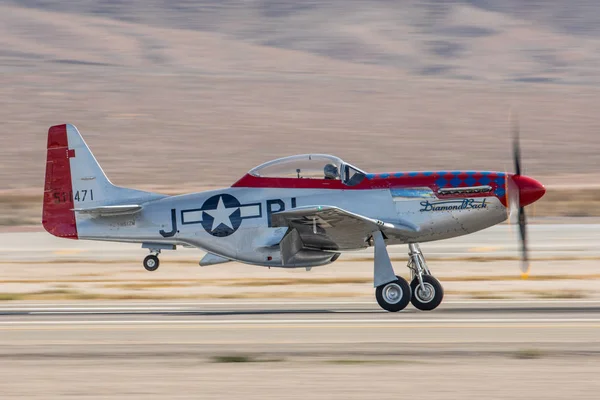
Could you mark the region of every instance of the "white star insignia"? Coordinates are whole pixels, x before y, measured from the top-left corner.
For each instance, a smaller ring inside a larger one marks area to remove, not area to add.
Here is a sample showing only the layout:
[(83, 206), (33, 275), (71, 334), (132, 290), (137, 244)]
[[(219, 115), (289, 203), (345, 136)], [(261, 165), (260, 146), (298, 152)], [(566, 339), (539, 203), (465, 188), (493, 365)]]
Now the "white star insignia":
[(221, 196), (218, 202), (217, 208), (213, 210), (203, 210), (208, 214), (213, 217), (211, 231), (213, 231), (221, 224), (226, 226), (233, 230), (233, 226), (231, 222), (230, 217), (233, 213), (237, 211), (238, 207), (230, 208), (225, 208), (223, 201)]

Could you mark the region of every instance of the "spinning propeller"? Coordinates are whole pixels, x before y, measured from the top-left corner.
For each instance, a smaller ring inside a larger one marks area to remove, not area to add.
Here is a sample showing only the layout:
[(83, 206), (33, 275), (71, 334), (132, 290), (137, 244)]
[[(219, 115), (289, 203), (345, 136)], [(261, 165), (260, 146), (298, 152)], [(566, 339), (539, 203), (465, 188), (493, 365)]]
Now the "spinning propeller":
[(522, 173), (521, 164), (520, 135), (518, 120), (511, 117), (511, 126), (513, 146), (514, 175), (506, 175), (507, 204), (509, 212), (509, 221), (511, 224), (517, 222), (518, 224), (521, 248), (521, 266), (522, 278), (526, 279), (529, 273), (530, 267), (528, 252), (527, 233), (527, 226), (525, 210), (520, 201), (520, 190), (517, 182)]
[(522, 175), (520, 141), (520, 133), (518, 120), (511, 115), (511, 126), (513, 144), (514, 174), (506, 174), (506, 184), (507, 206), (509, 214), (509, 223), (518, 223), (521, 249), (521, 266), (522, 278), (526, 279), (529, 273), (530, 267), (528, 252), (527, 231), (527, 226), (525, 210), (525, 206), (534, 202), (544, 195), (545, 189), (541, 183), (529, 177)]

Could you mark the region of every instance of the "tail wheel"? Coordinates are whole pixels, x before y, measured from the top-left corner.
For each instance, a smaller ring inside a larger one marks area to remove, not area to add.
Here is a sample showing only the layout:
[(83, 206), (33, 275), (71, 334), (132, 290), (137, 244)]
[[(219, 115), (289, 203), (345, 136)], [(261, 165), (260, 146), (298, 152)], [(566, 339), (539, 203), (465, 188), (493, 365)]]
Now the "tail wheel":
[(376, 288), (376, 298), (379, 305), (385, 310), (392, 312), (396, 312), (405, 308), (409, 303), (411, 299), (411, 289), (407, 281), (401, 277), (396, 276), (397, 280), (381, 285)]
[(147, 256), (143, 259), (143, 264), (144, 268), (148, 271), (154, 271), (158, 269), (159, 265), (159, 260), (157, 256), (152, 254)]
[(423, 287), (421, 287), (420, 282), (418, 278), (413, 279), (410, 285), (412, 292), (412, 296), (411, 301), (414, 307), (420, 310), (427, 311), (433, 310), (441, 304), (444, 295), (443, 288), (437, 279), (430, 275), (422, 275), (423, 283)]

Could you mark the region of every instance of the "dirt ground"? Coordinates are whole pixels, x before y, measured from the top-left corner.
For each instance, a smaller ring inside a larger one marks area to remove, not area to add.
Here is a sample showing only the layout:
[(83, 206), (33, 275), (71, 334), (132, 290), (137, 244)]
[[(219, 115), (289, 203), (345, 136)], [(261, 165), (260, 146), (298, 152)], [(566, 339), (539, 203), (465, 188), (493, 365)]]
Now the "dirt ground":
[[(136, 262), (69, 262), (65, 263), (5, 262), (1, 264), (2, 274), (0, 300), (122, 300), (267, 299), (355, 298), (372, 300), (374, 291), (372, 284), (372, 261), (355, 261), (351, 260), (339, 261), (332, 265), (314, 269), (309, 272), (301, 270), (268, 269), (235, 263), (219, 266), (200, 268), (195, 261), (171, 261), (157, 272), (149, 273)], [(533, 261), (531, 277), (527, 280), (520, 279), (517, 261), (434, 261), (436, 275), (444, 285), (446, 299), (594, 299), (600, 298), (600, 277), (597, 259), (569, 261), (569, 271), (564, 270), (565, 260)], [(398, 273), (409, 276), (399, 262)]]

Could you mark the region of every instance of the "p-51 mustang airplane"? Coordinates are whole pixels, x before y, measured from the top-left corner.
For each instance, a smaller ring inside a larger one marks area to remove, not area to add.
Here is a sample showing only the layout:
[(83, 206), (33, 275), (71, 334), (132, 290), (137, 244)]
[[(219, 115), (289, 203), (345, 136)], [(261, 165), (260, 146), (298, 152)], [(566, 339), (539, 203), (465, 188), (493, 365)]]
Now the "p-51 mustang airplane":
[[(72, 124), (54, 126), (49, 129), (42, 223), (47, 232), (63, 238), (140, 243), (151, 252), (142, 263), (147, 270), (154, 271), (159, 267), (158, 255), (162, 250), (175, 249), (177, 245), (197, 247), (207, 252), (199, 265), (209, 265), (235, 261), (262, 266), (292, 268), (309, 268), (334, 262), (342, 252), (374, 246), (374, 283), (378, 303), (384, 310), (397, 311), (404, 309), (410, 301), (419, 310), (433, 310), (442, 302), (443, 288), (430, 272), (418, 244), (468, 234), (498, 224), (507, 218), (507, 211), (518, 210), (524, 271), (528, 270), (524, 207), (544, 196), (545, 189), (539, 182), (521, 174), (518, 141), (515, 136), (514, 150), (516, 170), (514, 174), (482, 171), (403, 172), (370, 174), (331, 155), (317, 154), (298, 155), (270, 161), (251, 170), (229, 188), (175, 196), (170, 196), (114, 186), (107, 178), (78, 131)], [(408, 244), (411, 284), (395, 274), (386, 247), (394, 244)]]

